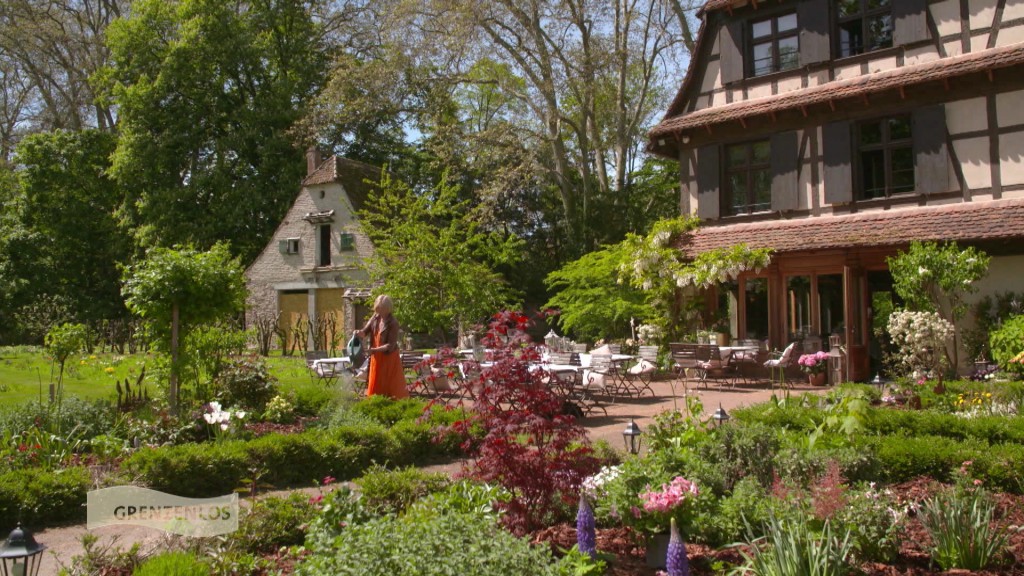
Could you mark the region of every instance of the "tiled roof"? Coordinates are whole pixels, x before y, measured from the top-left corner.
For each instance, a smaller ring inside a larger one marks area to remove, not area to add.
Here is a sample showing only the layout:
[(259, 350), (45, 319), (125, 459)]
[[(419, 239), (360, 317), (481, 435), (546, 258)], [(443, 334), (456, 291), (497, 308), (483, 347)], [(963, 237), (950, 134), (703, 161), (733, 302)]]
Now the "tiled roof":
[(379, 182), (382, 174), (381, 168), (357, 161), (336, 156), (332, 156), (321, 164), (317, 170), (307, 176), (302, 182), (302, 187), (310, 187), (333, 183), (340, 183), (345, 189), (354, 208), (358, 211), (364, 207), (365, 201), (373, 186), (366, 181)]
[(671, 133), (680, 130), (790, 109), (798, 108), (844, 98), (857, 97), (923, 82), (939, 80), (965, 74), (1015, 65), (1024, 63), (1024, 47), (1020, 43), (1003, 47), (915, 64), (831, 82), (822, 85), (763, 98), (748, 100), (702, 109), (689, 114), (666, 117), (650, 133), (652, 137)]
[(835, 216), (810, 217), (790, 220), (779, 220), (716, 226), (703, 226), (682, 241), (680, 248), (691, 256), (713, 249), (744, 243), (753, 248), (769, 247), (778, 252), (789, 252), (854, 247), (895, 246), (908, 244), (912, 241), (973, 241), (1024, 238), (1024, 199), (968, 202), (955, 204), (897, 209)]
[(733, 6), (741, 6), (747, 4), (747, 0), (708, 0), (700, 10), (697, 15), (704, 13), (717, 10)]

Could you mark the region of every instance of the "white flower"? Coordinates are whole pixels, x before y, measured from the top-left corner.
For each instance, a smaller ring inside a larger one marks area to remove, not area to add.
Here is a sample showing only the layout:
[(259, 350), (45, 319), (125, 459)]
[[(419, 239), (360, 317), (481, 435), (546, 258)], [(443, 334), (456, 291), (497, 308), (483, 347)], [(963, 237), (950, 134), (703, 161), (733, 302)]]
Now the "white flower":
[(229, 427), (230, 426), (226, 423), (221, 423), (220, 425), (220, 429), (223, 431), (227, 431)]
[(929, 274), (929, 270), (926, 268), (922, 266), (920, 266), (918, 271), (920, 276), (924, 276)]
[(244, 419), (246, 415), (246, 412), (242, 411), (238, 411), (235, 413), (235, 417), (239, 419)]
[(215, 423), (215, 415), (211, 413), (207, 413), (203, 415), (204, 420), (209, 424), (211, 424), (211, 425)]
[(219, 402), (215, 401), (211, 401), (209, 404), (211, 412), (217, 413), (216, 412), (221, 412), (221, 406)]

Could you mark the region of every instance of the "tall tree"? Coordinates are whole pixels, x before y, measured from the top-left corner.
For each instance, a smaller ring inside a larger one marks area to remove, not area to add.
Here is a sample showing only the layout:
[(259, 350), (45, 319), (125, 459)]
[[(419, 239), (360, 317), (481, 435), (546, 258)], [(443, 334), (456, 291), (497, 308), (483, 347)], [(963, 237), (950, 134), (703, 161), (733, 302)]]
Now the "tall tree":
[(402, 112), (426, 154), (465, 174), (453, 174), (452, 182), (464, 182), (485, 208), (502, 206), (501, 199), (524, 195), (552, 196), (554, 202), (540, 200), (541, 214), (522, 220), (535, 234), (539, 228), (561, 229), (576, 254), (602, 243), (618, 241), (629, 228), (610, 226), (606, 215), (611, 211), (625, 212), (633, 192), (630, 175), (640, 168), (645, 131), (679, 81), (686, 53), (689, 2), (662, 0), (619, 0), (611, 4), (594, 0), (498, 0), (483, 3), (464, 0), (387, 0), (376, 3), (382, 53), (395, 65), (380, 64), (370, 83), (352, 72), (351, 62), (339, 66), (330, 80), (344, 89), (324, 91), (324, 107), (360, 119), (388, 118), (387, 110)]
[[(7, 275), (13, 290), (9, 304), (14, 310), (42, 302), (60, 302), (66, 317), (53, 317), (51, 321), (72, 321), (86, 323), (126, 316), (120, 293), (118, 266), (127, 262), (131, 255), (131, 237), (119, 224), (117, 214), (123, 195), (121, 189), (106, 175), (115, 142), (113, 134), (96, 130), (77, 132), (61, 131), (29, 135), (18, 145), (15, 160), (20, 167), (4, 221), (4, 240), (0, 245), (0, 276)], [(36, 340), (41, 333), (25, 335)]]
[(111, 25), (107, 33), (114, 63), (103, 75), (105, 87), (119, 108), (120, 136), (111, 172), (131, 193), (126, 214), (136, 227), (142, 245), (168, 246), (189, 241), (203, 248), (230, 237), (233, 249), (247, 261), (259, 251), (289, 205), (305, 168), (302, 149), (288, 135), (304, 106), (320, 86), (325, 67), (321, 31), (312, 18), (310, 4), (303, 0), (258, 0), (230, 3), (217, 0), (139, 0), (133, 4), (130, 16)]
[(397, 302), (397, 314), (403, 324), (412, 330), (433, 333), (443, 342), (455, 331), (461, 332), (513, 303), (516, 293), (495, 270), (513, 261), (519, 254), (517, 241), (509, 237), (487, 232), (466, 217), (466, 203), (458, 200), (455, 188), (443, 181), (429, 194), (414, 195), (406, 184), (385, 177), (369, 208), (359, 214), (375, 246), (375, 254), (368, 262), (368, 270), (377, 292), (390, 294)]
[[(110, 103), (99, 95), (89, 78), (109, 61), (109, 52), (103, 41), (107, 25), (126, 11), (130, 0), (5, 0), (0, 6), (0, 65), (3, 69), (4, 115), (10, 118), (17, 118), (23, 132), (47, 131), (63, 129), (75, 131), (87, 128), (112, 129), (115, 119)], [(16, 141), (5, 142), (10, 150)]]

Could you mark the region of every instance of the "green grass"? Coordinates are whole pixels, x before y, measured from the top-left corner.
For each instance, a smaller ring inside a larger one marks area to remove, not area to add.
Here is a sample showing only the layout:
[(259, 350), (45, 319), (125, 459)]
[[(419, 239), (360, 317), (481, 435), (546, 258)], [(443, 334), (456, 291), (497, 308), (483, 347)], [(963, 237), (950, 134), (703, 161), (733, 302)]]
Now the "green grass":
[[(158, 382), (153, 370), (158, 358), (152, 353), (141, 353), (126, 355), (101, 353), (72, 355), (65, 364), (64, 383), (65, 395), (88, 399), (116, 399), (115, 383), (128, 379), (133, 386), (144, 366), (147, 372), (145, 382), (150, 396), (157, 395), (163, 386), (164, 382)], [(58, 367), (52, 363), (41, 347), (0, 347), (0, 406), (9, 407), (41, 398), (47, 400), (50, 381), (57, 383)], [(272, 375), (277, 378), (282, 392), (318, 385), (311, 380), (303, 356), (282, 357), (278, 352), (265, 360)]]

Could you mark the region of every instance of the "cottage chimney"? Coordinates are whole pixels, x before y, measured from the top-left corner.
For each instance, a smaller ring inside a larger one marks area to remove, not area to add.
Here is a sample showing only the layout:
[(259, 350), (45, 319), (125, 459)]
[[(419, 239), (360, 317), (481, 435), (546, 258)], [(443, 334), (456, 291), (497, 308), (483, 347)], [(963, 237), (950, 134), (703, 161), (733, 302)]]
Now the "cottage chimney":
[(307, 168), (307, 176), (312, 174), (321, 166), (323, 159), (321, 153), (315, 146), (312, 146), (306, 150)]

